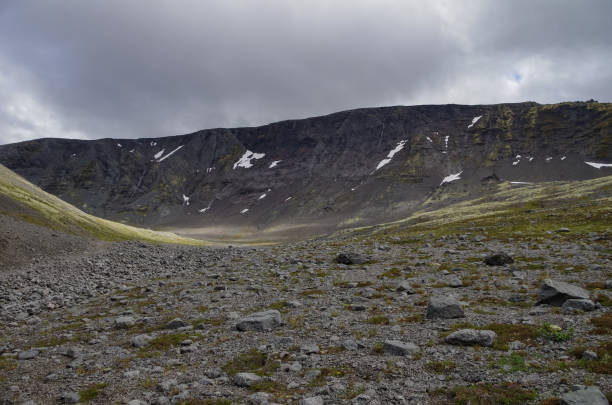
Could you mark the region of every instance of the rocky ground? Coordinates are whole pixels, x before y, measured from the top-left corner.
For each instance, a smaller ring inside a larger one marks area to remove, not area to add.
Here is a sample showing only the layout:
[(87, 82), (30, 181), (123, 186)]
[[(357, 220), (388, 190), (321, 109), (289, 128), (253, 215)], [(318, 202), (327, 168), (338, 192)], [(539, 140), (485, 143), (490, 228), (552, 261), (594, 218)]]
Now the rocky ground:
[[(561, 229), (530, 240), (515, 238), (497, 239), (480, 230), (442, 236), (425, 233), (408, 239), (397, 235), (348, 236), (267, 247), (234, 247), (214, 248), (148, 245), (137, 242), (110, 243), (90, 253), (35, 261), (0, 273), (0, 404), (90, 403), (95, 404), (220, 404), (243, 403), (323, 404), (383, 404), (502, 403), (507, 404), (606, 403), (612, 392), (612, 289), (612, 235), (604, 232), (572, 238), (572, 231)], [(508, 256), (488, 257), (499, 251)], [(574, 397), (588, 402), (572, 402)]]

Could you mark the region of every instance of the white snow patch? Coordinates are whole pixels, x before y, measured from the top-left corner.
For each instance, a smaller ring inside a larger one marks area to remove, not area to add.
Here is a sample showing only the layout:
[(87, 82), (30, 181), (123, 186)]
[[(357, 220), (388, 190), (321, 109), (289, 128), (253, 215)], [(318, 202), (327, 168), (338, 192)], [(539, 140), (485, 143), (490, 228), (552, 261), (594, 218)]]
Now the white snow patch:
[(428, 136), (426, 137), (427, 141), (429, 141), (431, 144), (433, 142), (431, 138)]
[(515, 159), (516, 157), (516, 159), (520, 159), (523, 157), (520, 155), (516, 155)]
[(184, 204), (187, 206), (189, 206), (190, 202), (190, 197), (183, 194), (182, 196), (183, 198)]
[(260, 159), (264, 157), (266, 153), (255, 153), (249, 150), (247, 150), (239, 160), (233, 165), (233, 169), (236, 169), (237, 167), (250, 168), (253, 166), (251, 162), (251, 160), (256, 159)]
[(162, 150), (155, 154), (154, 157), (155, 160), (159, 159), (163, 154), (165, 150), (166, 149), (162, 149)]
[(529, 157), (528, 160), (529, 158), (529, 162), (533, 161), (534, 157)]
[(390, 162), (394, 156), (396, 154), (403, 149), (407, 140), (401, 140), (396, 146), (396, 147), (389, 152), (386, 158), (381, 161), (380, 161), (375, 170), (376, 171), (378, 170)]
[(152, 142), (154, 141), (150, 142), (150, 146), (156, 146), (157, 144), (157, 142)]
[(117, 146), (120, 148), (123, 146), (119, 143), (117, 143)]
[(350, 191), (355, 191), (356, 189), (356, 187), (354, 187), (350, 189), (352, 190)]
[(166, 155), (158, 159), (157, 162), (159, 163), (166, 159), (179, 150), (184, 146), (182, 145), (181, 145)]
[(509, 182), (512, 184), (533, 184), (532, 182), (528, 182), (514, 181)]
[(450, 136), (448, 135), (446, 136), (445, 137), (445, 149), (448, 149), (448, 143)]
[(290, 200), (291, 198), (292, 200), (292, 196), (289, 197), (284, 200), (286, 202)]
[(561, 161), (562, 159), (562, 161), (566, 159), (566, 156), (562, 156), (560, 159)]
[(241, 209), (240, 213), (243, 214), (247, 213), (249, 210), (250, 209), (246, 208), (242, 210)]
[(258, 200), (261, 200), (267, 196), (267, 193), (263, 193), (263, 194), (259, 196)]
[(135, 149), (132, 149), (128, 152), (130, 153), (134, 153)]
[(512, 162), (513, 167), (514, 166), (518, 165), (519, 161), (520, 163), (520, 158), (519, 160)]
[(587, 162), (585, 161), (586, 164), (593, 167), (597, 169), (601, 169), (603, 167), (612, 167), (612, 164), (599, 163), (591, 162)]
[(269, 166), (269, 168), (273, 168), (277, 166), (278, 164), (279, 163), (283, 161), (281, 160), (276, 160), (278, 161), (273, 161)]
[(211, 200), (207, 207), (199, 210), (197, 211), (203, 214), (207, 212), (209, 209), (210, 211), (210, 209), (212, 205), (212, 201)]
[(547, 157), (546, 160), (548, 162), (552, 160), (554, 158), (552, 157)]
[(478, 122), (478, 121), (482, 116), (483, 115), (475, 117), (472, 120), (471, 124), (469, 124), (467, 128), (469, 129), (470, 128), (475, 124)]
[(461, 172), (454, 174), (449, 175), (444, 178), (440, 184), (441, 185), (445, 183), (450, 182), (461, 179), (460, 176), (462, 174), (462, 170)]

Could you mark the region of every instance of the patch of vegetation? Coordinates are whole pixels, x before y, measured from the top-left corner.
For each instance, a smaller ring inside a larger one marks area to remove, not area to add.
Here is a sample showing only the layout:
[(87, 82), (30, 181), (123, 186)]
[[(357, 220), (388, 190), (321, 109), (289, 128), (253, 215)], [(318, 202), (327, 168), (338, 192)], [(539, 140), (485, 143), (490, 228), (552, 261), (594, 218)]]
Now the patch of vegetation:
[(309, 384), (310, 387), (317, 387), (326, 385), (327, 381), (327, 377), (332, 377), (339, 378), (348, 374), (352, 371), (347, 368), (323, 368), (319, 370), (320, 374), (312, 380)]
[(178, 402), (178, 405), (232, 405), (232, 401), (228, 399), (191, 399), (187, 400)]
[(500, 369), (504, 373), (514, 373), (518, 371), (528, 371), (530, 368), (526, 362), (523, 356), (518, 353), (513, 353), (509, 355), (501, 357), (496, 360), (494, 364), (495, 367)]
[(603, 306), (607, 307), (611, 307), (612, 305), (612, 298), (609, 296), (605, 294), (598, 294), (597, 297), (597, 302), (598, 302)]
[(537, 343), (538, 331), (536, 327), (532, 325), (518, 324), (506, 324), (494, 323), (482, 326), (478, 326), (468, 323), (458, 323), (453, 325), (450, 331), (441, 333), (442, 338), (446, 336), (452, 332), (461, 329), (467, 329), (492, 330), (498, 335), (498, 338), (493, 346), (494, 349), (506, 351), (508, 348), (507, 343), (514, 341), (519, 341), (530, 346), (535, 346)]
[(287, 386), (277, 381), (269, 380), (260, 380), (249, 387), (249, 390), (255, 392), (264, 392), (278, 394), (284, 393), (288, 392)]
[(598, 334), (612, 334), (612, 311), (611, 313), (607, 313), (600, 316), (591, 318), (590, 322), (596, 327), (591, 333)]
[(453, 371), (456, 367), (456, 362), (449, 360), (445, 361), (437, 361), (429, 362), (424, 365), (426, 370), (438, 373), (448, 373)]
[(388, 325), (390, 322), (388, 317), (384, 315), (374, 315), (372, 316), (366, 320), (367, 323), (377, 325), (382, 325), (380, 324)]
[(552, 325), (548, 323), (544, 323), (538, 330), (538, 336), (557, 342), (564, 342), (572, 339), (574, 332), (573, 327), (565, 331), (556, 325)]
[[(577, 364), (591, 372), (602, 374), (612, 374), (612, 342), (604, 342), (594, 350), (598, 356), (598, 360), (588, 360), (578, 359)], [(584, 350), (584, 348), (576, 348), (571, 352), (577, 357), (581, 357)]]
[(14, 359), (6, 357), (0, 357), (0, 370), (7, 371), (15, 369), (17, 367), (17, 363)]
[(285, 300), (280, 300), (282, 301), (278, 301), (271, 304), (269, 306), (270, 309), (275, 309), (281, 311), (279, 310), (285, 309), (287, 305), (287, 301)]
[(102, 383), (98, 383), (94, 384), (90, 384), (86, 389), (79, 391), (80, 401), (84, 402), (88, 402), (98, 397), (98, 396), (106, 386), (108, 384)]
[(480, 384), (468, 386), (458, 386), (450, 388), (442, 388), (435, 391), (434, 396), (445, 400), (445, 403), (457, 405), (519, 405), (536, 399), (536, 395), (535, 391), (529, 390), (525, 390), (518, 384), (506, 383), (501, 385), (484, 384)]
[(398, 268), (394, 267), (382, 273), (381, 275), (377, 276), (378, 279), (387, 278), (394, 279), (398, 278), (402, 276), (402, 271)]
[(300, 295), (305, 296), (318, 295), (322, 295), (326, 293), (322, 290), (318, 289), (309, 289), (311, 290), (306, 290), (301, 292)]
[(270, 359), (268, 355), (256, 349), (252, 349), (247, 352), (241, 353), (233, 359), (225, 364), (222, 368), (227, 374), (232, 375), (242, 372), (252, 372), (261, 376), (267, 376), (272, 374), (280, 366), (278, 362)]
[(172, 333), (158, 336), (151, 340), (146, 347), (141, 348), (141, 350), (153, 350), (166, 351), (174, 346), (178, 346), (183, 341), (190, 338), (191, 335), (187, 333)]

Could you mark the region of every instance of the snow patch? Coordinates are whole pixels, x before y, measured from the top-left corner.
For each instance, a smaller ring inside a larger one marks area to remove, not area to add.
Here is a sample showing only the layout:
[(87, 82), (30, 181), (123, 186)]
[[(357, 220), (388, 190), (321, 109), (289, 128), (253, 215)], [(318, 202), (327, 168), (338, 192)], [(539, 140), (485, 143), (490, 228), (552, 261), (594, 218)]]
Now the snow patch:
[(211, 200), (207, 207), (199, 210), (197, 211), (203, 214), (207, 212), (209, 210), (210, 210), (212, 203), (212, 202)]
[(386, 158), (379, 162), (375, 170), (376, 171), (378, 170), (390, 162), (394, 156), (396, 154), (403, 149), (407, 140), (401, 140), (396, 146), (396, 147), (389, 152)]
[(431, 144), (433, 142), (431, 138), (428, 136), (426, 137), (427, 141), (429, 141)]
[(212, 172), (214, 169), (215, 171), (215, 167), (210, 167), (206, 169), (206, 173), (208, 174)]
[(533, 184), (532, 182), (528, 182), (514, 181), (509, 182), (512, 184)]
[(566, 159), (566, 156), (562, 156), (560, 159), (561, 161), (562, 159), (562, 161)]
[(461, 172), (455, 174), (451, 174), (445, 177), (440, 184), (441, 185), (445, 183), (448, 183), (457, 180), (461, 179), (460, 176), (462, 174), (462, 170)]
[(481, 116), (477, 116), (473, 118), (471, 124), (469, 124), (467, 128), (469, 129), (470, 128), (474, 125), (481, 119), (482, 115)]
[(612, 164), (599, 163), (593, 162), (586, 162), (585, 160), (585, 164), (586, 164), (593, 167), (597, 169), (601, 169), (603, 167), (612, 167)]
[(278, 161), (273, 161), (269, 166), (269, 168), (273, 168), (277, 166), (278, 164), (279, 163), (283, 161), (281, 160), (276, 160)]
[(134, 153), (135, 149), (132, 149), (128, 152), (130, 153)]
[(117, 143), (117, 147), (121, 148), (123, 146), (119, 143)]
[(260, 159), (264, 157), (266, 153), (255, 153), (249, 150), (247, 150), (239, 160), (235, 163), (234, 163), (233, 167), (234, 171), (237, 167), (250, 168), (253, 166), (251, 162), (251, 160), (256, 159)]
[(150, 142), (150, 146), (152, 146), (153, 147), (157, 145), (157, 142), (152, 142), (154, 141)]
[(183, 147), (183, 145), (181, 145), (166, 155), (158, 159), (157, 162), (159, 163), (166, 159), (172, 155)]
[(189, 206), (190, 204), (190, 197), (183, 194), (182, 196), (183, 198), (184, 205)]
[(548, 162), (552, 160), (554, 158), (552, 157), (547, 157), (546, 160)]
[(534, 157), (529, 157), (528, 160), (529, 158), (529, 162), (533, 161)]
[(448, 135), (446, 136), (445, 137), (445, 149), (448, 149), (448, 143), (450, 136)]
[(288, 200), (292, 199), (292, 196), (291, 196), (287, 198), (283, 201), (285, 202), (290, 201)]
[(162, 149), (162, 150), (155, 154), (154, 157), (155, 160), (159, 159), (163, 154), (165, 150), (166, 149)]
[(241, 210), (240, 213), (243, 214), (247, 213), (249, 210), (248, 208)]
[(518, 165), (519, 161), (520, 163), (520, 158), (519, 160), (512, 162), (513, 167), (514, 166)]
[(263, 193), (263, 194), (259, 196), (258, 200), (261, 200), (267, 196), (267, 193)]

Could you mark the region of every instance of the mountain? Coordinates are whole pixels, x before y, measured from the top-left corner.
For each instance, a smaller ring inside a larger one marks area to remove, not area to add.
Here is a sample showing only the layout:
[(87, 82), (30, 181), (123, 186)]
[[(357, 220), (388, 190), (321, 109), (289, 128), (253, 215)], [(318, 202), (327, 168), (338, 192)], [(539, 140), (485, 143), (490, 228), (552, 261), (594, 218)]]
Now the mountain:
[(76, 254), (88, 250), (100, 240), (106, 241), (139, 240), (157, 243), (203, 244), (203, 242), (185, 238), (166, 232), (157, 232), (130, 226), (95, 217), (80, 210), (30, 183), (0, 164), (0, 247), (3, 252), (0, 258), (0, 269), (26, 263), (37, 257), (47, 259), (55, 255), (66, 253)]
[(208, 129), (185, 135), (159, 138), (82, 140), (44, 139), (0, 146), (0, 162), (47, 191), (93, 215), (136, 225), (174, 230), (197, 237), (214, 237), (228, 240), (256, 238), (296, 238), (353, 226), (368, 225), (403, 218), (425, 206), (436, 208), (494, 192), (503, 180), (517, 184), (564, 180), (583, 180), (612, 174), (612, 103), (574, 102), (546, 105), (527, 102), (495, 105), (435, 105), (357, 109), (309, 119), (284, 121), (254, 128)]

